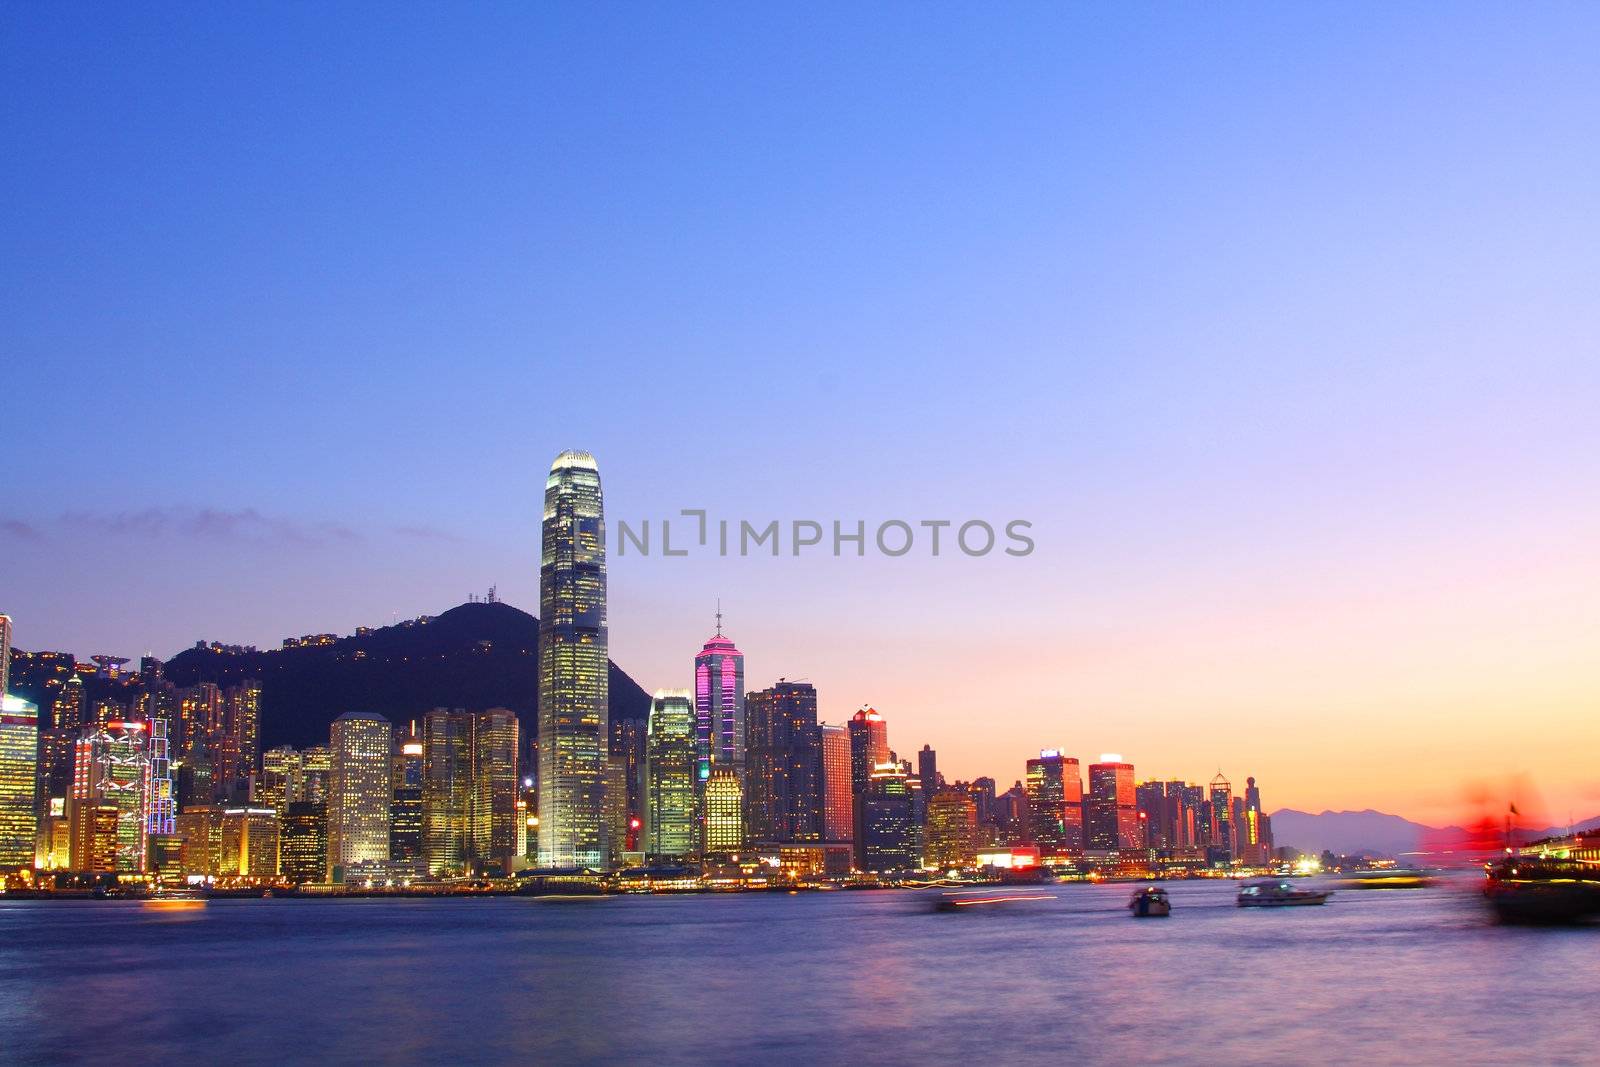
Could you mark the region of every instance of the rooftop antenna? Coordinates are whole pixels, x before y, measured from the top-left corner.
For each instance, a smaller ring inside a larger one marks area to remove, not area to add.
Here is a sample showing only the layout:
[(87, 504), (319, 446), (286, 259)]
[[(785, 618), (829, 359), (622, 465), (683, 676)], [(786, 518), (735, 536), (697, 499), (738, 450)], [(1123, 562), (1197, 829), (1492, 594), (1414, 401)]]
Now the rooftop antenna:
[(716, 618), (716, 637), (722, 637), (722, 614), (720, 606), (720, 597), (718, 597), (716, 603), (717, 603)]

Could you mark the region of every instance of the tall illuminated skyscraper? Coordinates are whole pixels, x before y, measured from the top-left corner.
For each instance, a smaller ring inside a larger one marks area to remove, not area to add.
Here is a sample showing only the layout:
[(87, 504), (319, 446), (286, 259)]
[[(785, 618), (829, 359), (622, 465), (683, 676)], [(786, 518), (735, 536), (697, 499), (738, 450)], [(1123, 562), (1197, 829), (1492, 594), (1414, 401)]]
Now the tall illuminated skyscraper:
[(745, 775), (746, 834), (753, 842), (772, 843), (814, 842), (823, 840), (824, 794), (822, 736), (817, 717), (817, 692), (810, 683), (781, 680), (770, 688), (750, 694), (748, 702), (749, 749)]
[(518, 773), (519, 725), (515, 713), (506, 708), (493, 708), (473, 713), (471, 735), (472, 791), (468, 814), (468, 843), (471, 854), (482, 862), (499, 863), (516, 855), (519, 812), (517, 806), (519, 777)]
[(1099, 850), (1125, 850), (1144, 847), (1143, 836), (1139, 830), (1137, 796), (1133, 764), (1122, 761), (1120, 756), (1109, 754), (1089, 766), (1089, 794), (1084, 803), (1087, 848)]
[(1077, 759), (1064, 756), (1059, 750), (1045, 749), (1038, 758), (1027, 760), (1026, 792), (1028, 816), (1028, 834), (1044, 856), (1078, 854), (1084, 847), (1082, 798), (1082, 786)]
[(647, 730), (645, 765), (646, 853), (650, 859), (670, 862), (692, 856), (697, 850), (696, 815), (696, 764), (695, 710), (689, 691), (660, 689), (653, 695)]
[[(115, 810), (113, 857), (115, 871), (139, 872), (145, 870), (150, 771), (148, 723), (116, 720), (97, 728), (87, 728), (76, 744), (73, 792), (69, 813), (74, 822), (93, 829), (84, 829), (85, 840), (99, 834), (105, 807)], [(79, 836), (78, 829), (73, 830), (75, 841)]]
[(392, 789), (390, 767), (392, 732), (389, 720), (374, 712), (349, 712), (339, 717), (331, 727), (328, 817), (328, 862), (331, 875), (364, 862), (385, 861), (389, 858), (390, 813)]
[(609, 863), (604, 796), (608, 765), (608, 647), (606, 601), (606, 560), (601, 483), (596, 462), (590, 453), (568, 450), (556, 457), (547, 480), (543, 514), (540, 574), (539, 777), (539, 863), (547, 867), (589, 866), (603, 868)]
[(422, 851), (427, 871), (434, 875), (461, 872), (468, 854), (469, 814), (471, 799), (471, 752), (470, 719), (465, 711), (440, 708), (433, 709), (422, 716)]
[(869, 784), (875, 769), (889, 760), (890, 751), (887, 740), (887, 723), (882, 715), (869, 706), (863, 706), (853, 715), (848, 724), (851, 755), (851, 781), (853, 800), (853, 822), (854, 858), (857, 867), (865, 870), (865, 803)]
[(970, 867), (975, 863), (975, 849), (977, 826), (976, 806), (971, 796), (965, 789), (943, 788), (935, 792), (927, 802), (927, 818), (924, 839), (924, 865), (940, 871)]
[(714, 766), (728, 767), (739, 773), (744, 771), (747, 745), (743, 655), (722, 632), (720, 606), (715, 635), (708, 640), (695, 658), (695, 685), (697, 780), (704, 783)]
[(1231, 784), (1219, 770), (1210, 783), (1208, 789), (1209, 834), (1206, 843), (1229, 858), (1237, 855), (1236, 829), (1233, 818)]
[(822, 741), (823, 769), (824, 841), (832, 843), (844, 843), (852, 840), (854, 831), (854, 803), (851, 785), (851, 753), (848, 729), (842, 725), (821, 724), (820, 728)]
[(704, 852), (710, 854), (737, 852), (744, 847), (745, 839), (743, 812), (743, 791), (737, 772), (727, 768), (716, 768), (704, 787)]
[[(38, 821), (35, 795), (36, 791), (38, 740), (38, 709), (34, 704), (15, 696), (0, 693), (0, 870), (30, 868), (34, 865)], [(0, 615), (0, 623), (9, 628), (9, 620)]]

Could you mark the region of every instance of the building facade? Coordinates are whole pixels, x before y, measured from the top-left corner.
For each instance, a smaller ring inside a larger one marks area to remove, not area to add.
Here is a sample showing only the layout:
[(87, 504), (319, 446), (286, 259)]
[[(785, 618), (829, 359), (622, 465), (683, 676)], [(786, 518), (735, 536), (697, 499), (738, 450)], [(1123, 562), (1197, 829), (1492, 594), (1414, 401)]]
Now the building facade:
[(1082, 785), (1078, 760), (1064, 755), (1057, 749), (1045, 749), (1038, 758), (1027, 760), (1026, 803), (1028, 835), (1044, 856), (1069, 856), (1081, 854), (1084, 847)]
[(540, 571), (539, 712), (539, 865), (546, 867), (586, 866), (604, 868), (609, 861), (604, 798), (608, 759), (608, 637), (606, 607), (606, 560), (601, 483), (595, 459), (587, 452), (565, 451), (557, 457), (547, 478), (543, 515)]
[(386, 717), (371, 712), (350, 712), (339, 717), (332, 725), (330, 743), (331, 756), (328, 789), (328, 859), (330, 880), (339, 880), (344, 870), (358, 864), (389, 859), (392, 729)]
[(647, 728), (645, 767), (645, 851), (649, 860), (661, 862), (680, 861), (698, 852), (696, 816), (697, 773), (696, 712), (689, 690), (659, 689), (653, 696)]

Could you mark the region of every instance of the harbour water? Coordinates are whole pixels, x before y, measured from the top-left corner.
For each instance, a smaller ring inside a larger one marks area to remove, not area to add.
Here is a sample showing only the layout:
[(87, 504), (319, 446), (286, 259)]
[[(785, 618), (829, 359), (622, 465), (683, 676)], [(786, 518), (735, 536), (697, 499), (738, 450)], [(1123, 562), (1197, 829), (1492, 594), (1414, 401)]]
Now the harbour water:
[(1495, 927), (1469, 887), (1338, 893), (1328, 906), (1264, 911), (1236, 909), (1230, 882), (1169, 883), (1173, 917), (1133, 921), (1123, 907), (1131, 886), (1060, 885), (1042, 902), (934, 915), (925, 896), (907, 891), (615, 898), (565, 902), (520, 898), (215, 901), (194, 910), (160, 910), (132, 902), (0, 902), (0, 1061), (10, 1065), (83, 1062), (330, 1063), (1063, 1063), (1593, 1064), (1600, 1060), (1600, 930)]

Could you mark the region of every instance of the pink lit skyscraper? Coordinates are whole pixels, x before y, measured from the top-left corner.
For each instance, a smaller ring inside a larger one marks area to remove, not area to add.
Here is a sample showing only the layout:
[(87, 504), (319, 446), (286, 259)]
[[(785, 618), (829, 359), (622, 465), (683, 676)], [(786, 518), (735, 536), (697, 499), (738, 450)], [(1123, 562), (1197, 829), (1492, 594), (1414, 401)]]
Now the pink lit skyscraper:
[(742, 776), (746, 752), (745, 704), (743, 655), (722, 632), (720, 607), (715, 635), (707, 641), (695, 660), (695, 694), (696, 783), (701, 785), (708, 780), (713, 766), (731, 769)]

